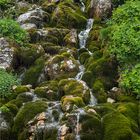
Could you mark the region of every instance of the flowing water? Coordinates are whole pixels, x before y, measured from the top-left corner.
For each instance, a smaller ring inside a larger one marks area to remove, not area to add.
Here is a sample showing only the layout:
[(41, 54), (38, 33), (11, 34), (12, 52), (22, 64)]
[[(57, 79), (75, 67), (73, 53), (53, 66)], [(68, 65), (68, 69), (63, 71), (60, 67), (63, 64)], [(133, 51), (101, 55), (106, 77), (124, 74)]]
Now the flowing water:
[[(90, 32), (93, 26), (94, 19), (88, 19), (87, 22), (86, 29), (81, 31), (78, 36), (79, 40), (79, 45), (80, 49), (82, 48), (86, 48), (86, 49), (89, 53), (91, 56), (92, 54), (86, 47), (86, 43)], [(79, 69), (80, 69), (79, 73), (76, 75), (75, 79), (84, 85), (84, 87), (88, 88), (90, 91), (90, 100), (89, 105), (93, 106), (96, 105), (97, 101), (95, 97), (94, 97), (91, 89), (89, 89), (89, 88), (85, 82), (81, 80), (84, 73), (85, 69), (83, 65), (80, 65)], [(80, 116), (81, 114), (82, 112), (83, 114), (83, 109), (82, 111), (79, 109), (77, 114), (76, 115), (77, 119), (76, 124), (76, 134), (75, 138), (76, 140), (80, 140), (79, 127)], [(80, 1), (82, 6), (81, 9), (84, 13), (85, 7), (85, 6), (83, 2), (82, 1), (82, 0)]]

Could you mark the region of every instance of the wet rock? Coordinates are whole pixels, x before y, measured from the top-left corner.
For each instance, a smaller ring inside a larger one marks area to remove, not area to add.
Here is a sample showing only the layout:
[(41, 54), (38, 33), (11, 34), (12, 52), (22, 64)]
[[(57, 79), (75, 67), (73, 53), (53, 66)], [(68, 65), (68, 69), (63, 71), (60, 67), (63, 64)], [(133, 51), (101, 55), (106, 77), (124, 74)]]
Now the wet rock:
[(12, 65), (13, 58), (14, 54), (14, 50), (10, 45), (10, 44), (6, 39), (2, 37), (1, 39), (0, 37), (0, 68), (6, 69), (11, 67)]
[[(8, 122), (3, 118), (2, 113), (0, 110), (0, 136), (1, 140), (9, 140), (10, 138), (10, 126)], [(6, 136), (6, 137), (5, 138), (5, 136)]]
[(78, 44), (78, 40), (77, 35), (78, 37), (77, 32), (75, 29), (72, 29), (69, 34), (66, 35), (64, 39), (67, 46), (68, 45), (76, 47)]
[(26, 103), (19, 111), (16, 116), (15, 119), (14, 124), (12, 129), (14, 134), (16, 135), (20, 135), (19, 134), (24, 128), (27, 123), (39, 113), (40, 113), (46, 110), (47, 108), (47, 103), (44, 101), (38, 100), (40, 101), (30, 102)]
[(35, 24), (31, 23), (25, 23), (27, 24), (23, 24), (22, 23), (21, 28), (23, 28), (23, 29), (28, 31), (29, 30), (37, 29), (37, 26)]
[(115, 100), (111, 98), (107, 98), (107, 102), (110, 103), (114, 103), (115, 101)]
[(45, 68), (45, 72), (46, 76), (50, 79), (59, 79), (63, 77), (64, 78), (70, 77), (74, 77), (78, 71), (79, 67), (78, 69), (78, 64), (76, 60), (72, 57), (74, 56), (70, 56), (72, 55), (68, 53), (62, 53), (61, 55), (57, 55), (49, 59), (46, 64)]
[(31, 6), (28, 2), (24, 1), (19, 1), (18, 3), (17, 1), (16, 7), (21, 13), (26, 12), (27, 12), (30, 7), (31, 9)]
[(43, 22), (44, 12), (41, 8), (35, 8), (33, 11), (33, 9), (28, 11), (28, 12), (25, 13), (21, 15), (17, 18), (17, 20), (21, 25), (25, 23), (30, 23), (34, 24), (38, 27), (40, 27), (41, 26)]
[(111, 0), (91, 0), (90, 5), (89, 3), (90, 7), (90, 11), (89, 9), (90, 12), (89, 13), (90, 17), (94, 17), (96, 19), (104, 19), (108, 17), (110, 14), (111, 16), (112, 6)]
[(40, 41), (48, 42), (58, 45), (62, 45), (64, 41), (63, 40), (65, 39), (63, 39), (70, 31), (69, 29), (57, 28), (45, 28), (36, 30), (35, 31), (30, 33), (32, 43), (33, 42), (39, 42), (37, 41), (42, 42)]

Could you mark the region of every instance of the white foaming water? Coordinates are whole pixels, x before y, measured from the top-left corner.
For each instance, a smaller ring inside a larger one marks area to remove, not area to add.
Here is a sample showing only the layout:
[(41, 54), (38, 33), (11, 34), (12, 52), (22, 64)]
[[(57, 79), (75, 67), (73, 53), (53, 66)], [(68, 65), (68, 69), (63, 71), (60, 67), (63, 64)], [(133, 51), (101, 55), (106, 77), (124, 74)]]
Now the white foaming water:
[(97, 99), (94, 97), (92, 92), (90, 88), (90, 103), (88, 103), (92, 106), (95, 106), (97, 103)]
[(78, 36), (79, 40), (79, 44), (80, 48), (85, 48), (87, 39), (90, 31), (91, 30), (93, 25), (94, 19), (88, 19), (87, 21), (87, 25), (85, 30), (81, 31)]
[(75, 79), (77, 80), (81, 80), (84, 73), (85, 69), (83, 65), (80, 65), (79, 68), (79, 72), (76, 76)]
[(81, 11), (84, 12), (86, 7), (85, 6), (84, 2), (81, 0), (80, 0), (81, 6)]

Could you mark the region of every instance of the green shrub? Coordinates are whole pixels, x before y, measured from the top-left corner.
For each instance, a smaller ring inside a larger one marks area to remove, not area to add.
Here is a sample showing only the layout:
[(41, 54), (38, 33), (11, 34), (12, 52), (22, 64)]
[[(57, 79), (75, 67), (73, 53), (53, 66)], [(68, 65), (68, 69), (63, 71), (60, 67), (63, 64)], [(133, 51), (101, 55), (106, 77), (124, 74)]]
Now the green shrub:
[(9, 74), (5, 71), (1, 69), (0, 70), (0, 97), (3, 98), (9, 97), (11, 93), (11, 88), (14, 84), (15, 85), (19, 84), (19, 80), (16, 80), (18, 79), (14, 76), (10, 74)]
[(26, 31), (21, 28), (19, 24), (15, 21), (10, 19), (0, 19), (0, 36), (6, 37), (10, 39), (11, 40), (13, 40), (17, 43), (21, 45), (23, 45), (26, 41), (27, 43), (27, 35)]
[(6, 8), (8, 5), (9, 3), (10, 5), (11, 0), (0, 0), (0, 9), (2, 9), (2, 10)]
[(121, 6), (117, 8), (117, 9), (113, 11), (112, 19), (111, 20), (111, 24), (116, 24), (118, 25), (124, 23), (130, 22), (130, 23), (140, 20), (140, 1), (129, 1), (127, 2)]
[(120, 63), (127, 63), (131, 64), (131, 62), (135, 62), (139, 61), (140, 55), (140, 37), (140, 26), (139, 28), (140, 22), (137, 22), (137, 24), (129, 23), (131, 24), (123, 24), (119, 26), (114, 26), (111, 39), (110, 51), (111, 53), (116, 55), (117, 59)]
[(140, 77), (139, 79), (140, 75), (140, 64), (138, 64), (131, 70), (126, 70), (121, 74), (120, 85), (122, 87), (128, 91), (132, 92), (137, 95), (138, 93), (140, 96)]

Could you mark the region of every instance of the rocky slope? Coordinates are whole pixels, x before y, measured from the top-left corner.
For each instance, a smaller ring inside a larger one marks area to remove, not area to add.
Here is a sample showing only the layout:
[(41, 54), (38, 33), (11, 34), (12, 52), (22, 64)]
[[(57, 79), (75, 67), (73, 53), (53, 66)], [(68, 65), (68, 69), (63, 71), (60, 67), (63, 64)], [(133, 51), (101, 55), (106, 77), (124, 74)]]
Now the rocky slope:
[[(6, 97), (5, 92), (1, 92), (3, 96), (0, 99), (0, 140), (140, 140), (140, 132), (139, 128), (140, 118), (140, 103), (132, 96), (127, 94), (118, 87), (118, 61), (108, 53), (107, 45), (102, 43), (100, 36), (100, 31), (105, 25), (104, 21), (111, 16), (112, 8), (112, 4), (110, 0), (93, 0), (81, 1), (77, 0), (73, 1), (69, 0), (28, 0), (20, 1), (14, 2), (10, 2), (5, 6), (0, 3), (1, 9), (1, 21), (6, 18), (11, 18), (20, 24), (20, 29), (26, 31), (27, 38), (22, 39), (21, 33), (17, 35), (21, 41), (15, 40), (15, 36), (7, 37), (7, 34), (0, 34), (0, 68), (5, 69), (8, 73), (13, 72), (20, 80), (19, 84), (14, 83), (11, 85), (12, 89)], [(9, 24), (9, 32), (11, 27), (13, 32), (16, 27)], [(0, 21), (0, 33), (3, 24)], [(5, 77), (2, 80), (7, 82)], [(24, 36), (24, 32), (22, 30), (22, 35)], [(16, 35), (16, 30), (13, 35)]]

